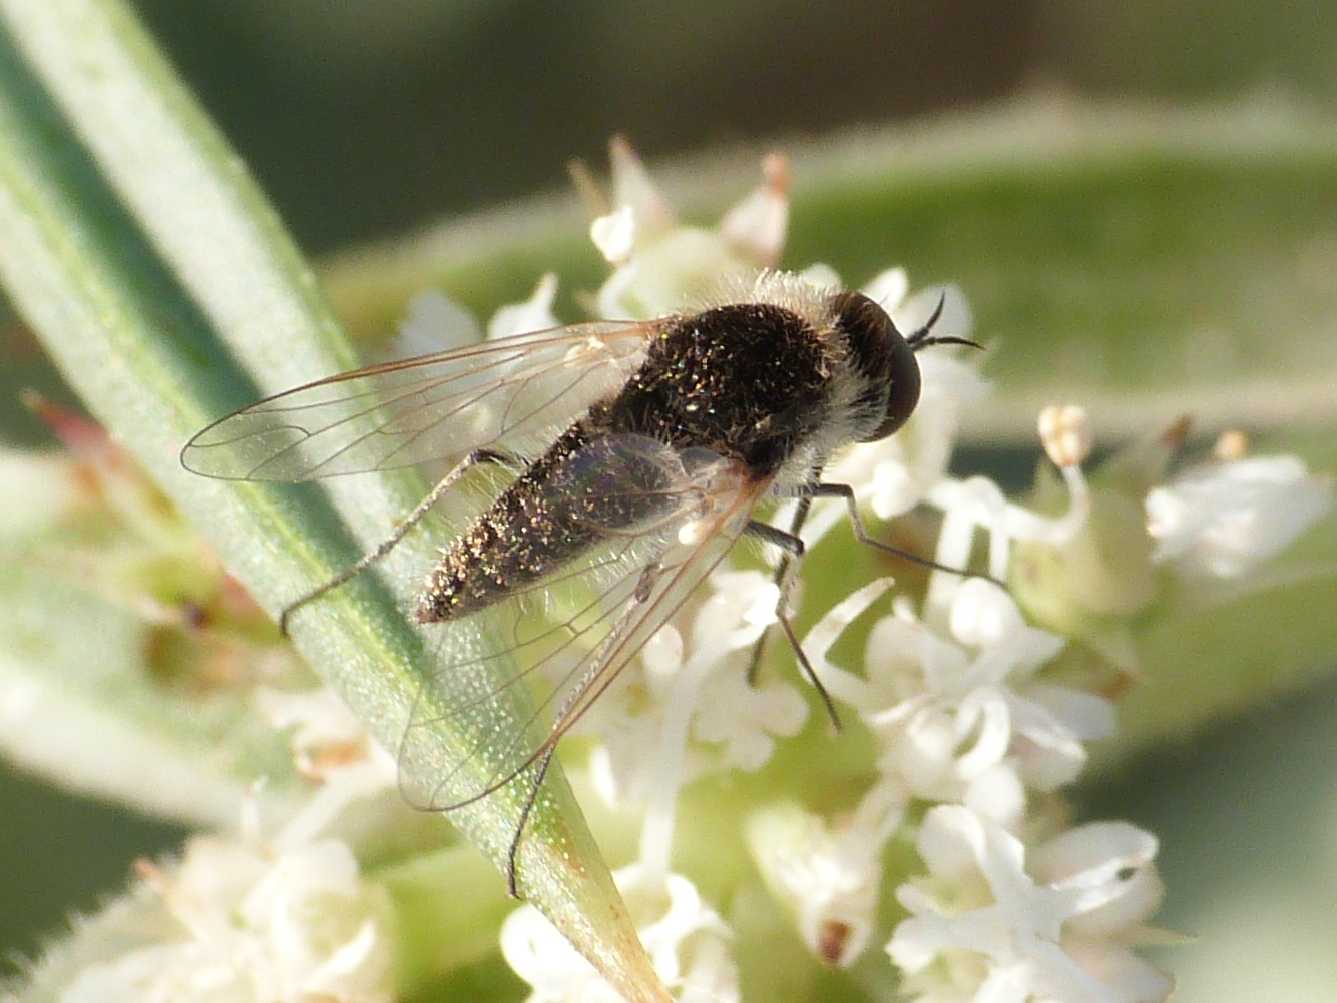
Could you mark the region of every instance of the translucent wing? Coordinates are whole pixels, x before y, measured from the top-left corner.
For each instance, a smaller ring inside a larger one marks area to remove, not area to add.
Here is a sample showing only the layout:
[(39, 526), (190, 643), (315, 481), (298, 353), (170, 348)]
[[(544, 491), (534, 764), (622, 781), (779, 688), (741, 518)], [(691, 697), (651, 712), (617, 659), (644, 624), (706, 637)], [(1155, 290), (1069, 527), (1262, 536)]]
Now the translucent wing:
[(640, 362), (650, 324), (596, 322), (504, 339), (348, 372), (301, 386), (249, 405), (198, 432), (182, 450), (181, 461), (188, 470), (223, 479), (298, 481), (460, 457), (505, 439), (508, 448), (523, 455), (545, 449), (554, 433), (601, 396), (615, 389)]
[[(485, 610), (446, 625), (441, 673), (424, 684), (401, 745), (401, 785), (409, 802), (427, 810), (448, 810), (470, 804), (511, 783), (532, 783), (547, 753), (726, 554), (745, 528), (756, 500), (767, 487), (706, 449), (680, 453), (652, 441), (629, 437), (610, 446), (607, 439), (569, 463), (570, 476), (553, 478), (553, 492), (581, 492), (590, 524), (599, 530), (600, 541), (581, 556)], [(440, 727), (459, 738), (450, 762), (429, 759), (440, 745), (427, 737)], [(626, 505), (626, 483), (644, 484), (655, 481), (655, 505)], [(516, 687), (530, 691), (524, 699), (514, 700)], [(650, 463), (658, 465), (658, 476), (646, 477)], [(635, 525), (627, 525), (627, 512), (635, 512)]]

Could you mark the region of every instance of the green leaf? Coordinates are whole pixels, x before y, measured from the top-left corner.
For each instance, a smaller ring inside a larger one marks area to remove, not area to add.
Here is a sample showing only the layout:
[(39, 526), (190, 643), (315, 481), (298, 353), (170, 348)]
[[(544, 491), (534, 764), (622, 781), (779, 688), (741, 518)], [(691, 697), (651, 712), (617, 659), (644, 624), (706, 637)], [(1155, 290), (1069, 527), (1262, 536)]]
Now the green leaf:
[[(410, 475), (358, 477), (321, 487), (222, 483), (193, 476), (176, 463), (179, 446), (192, 431), (247, 399), (354, 365), (355, 359), (325, 305), (315, 280), (253, 182), (122, 4), (108, 0), (4, 0), (0, 12), (0, 274), (16, 306), (91, 409), (214, 544), (227, 566), (271, 612), (346, 566), (415, 503), (423, 485)], [(431, 555), (424, 541), (412, 541), (387, 560), (383, 577), (364, 576), (295, 619), (294, 640), (307, 659), (386, 747), (395, 748), (422, 678), (436, 667), (433, 655), (397, 604), (392, 584), (419, 573)], [(519, 858), (524, 887), (531, 898), (622, 993), (635, 1000), (664, 997), (561, 775), (553, 773)], [(500, 867), (525, 793), (517, 790), (453, 815), (451, 820)], [(434, 734), (442, 760), (461, 739), (443, 725)]]

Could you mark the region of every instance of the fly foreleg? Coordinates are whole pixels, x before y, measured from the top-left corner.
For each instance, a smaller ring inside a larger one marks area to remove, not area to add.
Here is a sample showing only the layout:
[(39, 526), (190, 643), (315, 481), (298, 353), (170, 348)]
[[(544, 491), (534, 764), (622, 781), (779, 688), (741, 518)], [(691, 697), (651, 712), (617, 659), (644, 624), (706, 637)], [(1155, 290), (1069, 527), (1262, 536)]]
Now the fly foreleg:
[(324, 583), (285, 606), (280, 613), (278, 625), (282, 634), (287, 636), (289, 619), (294, 612), (350, 580), (387, 555), (427, 513), (444, 494), (461, 479), (468, 470), (480, 463), (515, 464), (517, 460), (509, 454), (489, 449), (478, 449), (468, 454), (444, 476), (397, 527), (390, 536), (352, 565)]
[[(800, 497), (787, 535), (797, 540), (800, 546), (796, 556), (794, 547), (776, 543), (784, 553), (774, 575), (774, 583), (785, 593), (787, 581), (793, 561), (802, 554), (802, 541), (798, 536), (810, 511), (812, 498)], [(764, 633), (753, 648), (746, 677), (749, 685), (755, 686), (758, 678), (765, 647), (766, 636)], [(762, 525), (754, 522), (749, 524), (749, 532), (753, 525)], [(754, 533), (752, 534), (764, 538), (764, 534)], [(767, 531), (774, 528), (767, 526)]]

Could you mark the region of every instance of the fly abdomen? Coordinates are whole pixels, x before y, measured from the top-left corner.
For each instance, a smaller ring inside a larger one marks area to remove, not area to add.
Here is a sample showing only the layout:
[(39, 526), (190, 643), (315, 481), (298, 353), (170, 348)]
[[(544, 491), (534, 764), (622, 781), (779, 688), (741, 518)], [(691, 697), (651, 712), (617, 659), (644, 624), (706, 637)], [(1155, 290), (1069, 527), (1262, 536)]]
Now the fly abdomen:
[(544, 580), (603, 541), (672, 512), (681, 504), (673, 471), (665, 462), (663, 448), (647, 439), (592, 432), (584, 422), (577, 422), (497, 497), (493, 504), (445, 548), (418, 601), (418, 622), (442, 622), (468, 615)]

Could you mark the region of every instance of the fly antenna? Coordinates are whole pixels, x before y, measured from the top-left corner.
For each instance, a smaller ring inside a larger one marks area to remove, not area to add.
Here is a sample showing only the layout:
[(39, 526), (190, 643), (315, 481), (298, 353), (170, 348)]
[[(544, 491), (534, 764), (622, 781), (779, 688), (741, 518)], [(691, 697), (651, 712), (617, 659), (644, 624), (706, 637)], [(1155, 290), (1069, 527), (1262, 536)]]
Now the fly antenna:
[(941, 317), (945, 304), (945, 291), (940, 294), (939, 302), (925, 324), (906, 338), (906, 343), (916, 352), (922, 348), (934, 345), (963, 345), (982, 350), (984, 346), (970, 339), (949, 336), (943, 337), (931, 337), (930, 332)]

